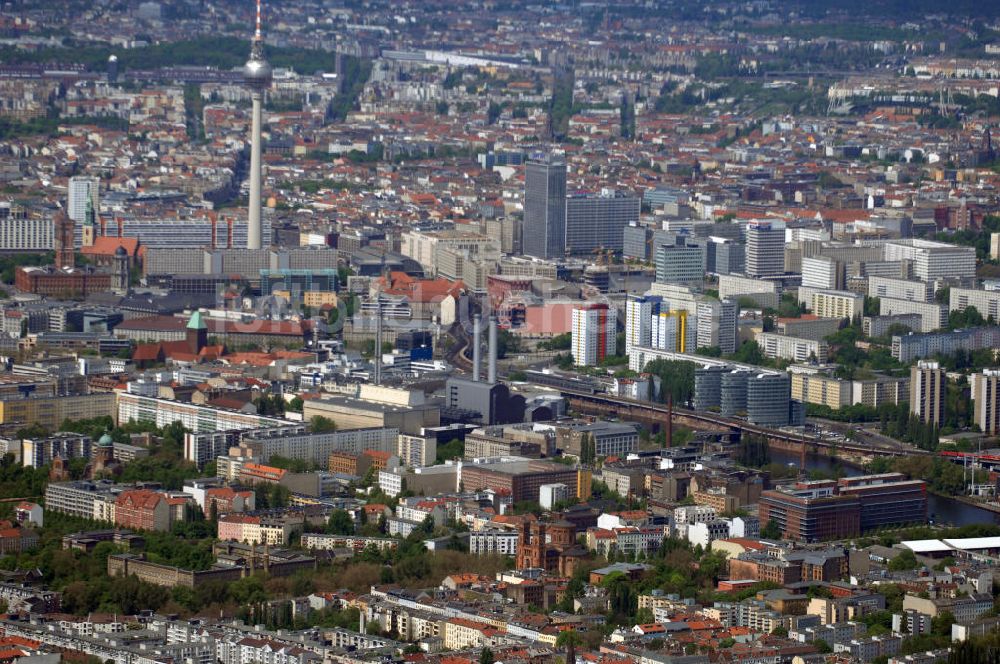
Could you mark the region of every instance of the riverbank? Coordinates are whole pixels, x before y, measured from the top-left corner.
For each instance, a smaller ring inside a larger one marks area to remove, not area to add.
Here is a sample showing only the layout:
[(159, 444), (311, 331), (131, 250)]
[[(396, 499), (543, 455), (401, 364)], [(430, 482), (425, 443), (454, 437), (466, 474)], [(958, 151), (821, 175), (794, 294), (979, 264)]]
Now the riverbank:
[(983, 502), (968, 496), (962, 496), (938, 493), (935, 492), (935, 495), (955, 500), (971, 506), (991, 512), (995, 514), (1000, 514), (1000, 503)]
[[(937, 493), (928, 490), (928, 515), (935, 523), (959, 526), (988, 523), (1000, 524), (1000, 510), (989, 509), (969, 499), (963, 500), (959, 496)], [(806, 455), (806, 470), (818, 470), (833, 475), (838, 470), (846, 476), (862, 475), (866, 472), (864, 466), (840, 457), (834, 458), (827, 456)], [(798, 466), (801, 459), (799, 455), (772, 450), (770, 455), (772, 462), (784, 465), (789, 463)]]

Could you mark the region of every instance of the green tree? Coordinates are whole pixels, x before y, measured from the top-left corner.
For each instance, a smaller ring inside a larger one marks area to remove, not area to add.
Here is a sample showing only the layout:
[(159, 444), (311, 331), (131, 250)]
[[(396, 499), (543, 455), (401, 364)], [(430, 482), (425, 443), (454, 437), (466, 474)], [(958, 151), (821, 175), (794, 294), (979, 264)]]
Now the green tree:
[(337, 430), (336, 423), (332, 420), (323, 416), (317, 415), (310, 418), (310, 430), (314, 433), (332, 432)]
[(783, 535), (780, 526), (776, 520), (770, 518), (761, 529), (760, 534), (762, 539), (773, 540), (781, 539)]
[(339, 535), (353, 535), (355, 531), (355, 524), (349, 513), (344, 510), (334, 510), (329, 518), (327, 526), (327, 532)]
[(917, 569), (920, 565), (912, 551), (905, 549), (888, 563), (888, 569), (891, 571), (905, 571)]

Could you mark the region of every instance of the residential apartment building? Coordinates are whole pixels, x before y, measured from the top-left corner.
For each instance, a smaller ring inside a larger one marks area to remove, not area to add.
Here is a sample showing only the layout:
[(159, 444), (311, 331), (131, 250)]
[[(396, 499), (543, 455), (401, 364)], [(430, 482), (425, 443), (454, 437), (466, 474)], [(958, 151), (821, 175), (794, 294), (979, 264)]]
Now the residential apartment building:
[(824, 363), (828, 360), (829, 348), (828, 343), (824, 340), (818, 340), (786, 336), (778, 333), (764, 332), (757, 335), (757, 341), (766, 357), (787, 359), (799, 362), (813, 362)]
[(933, 302), (935, 296), (933, 284), (916, 280), (876, 276), (868, 276), (868, 293), (869, 297), (887, 298), (917, 302)]
[(626, 301), (625, 342), (625, 354), (630, 356), (632, 347), (639, 346), (649, 346), (651, 342), (652, 326), (653, 317), (659, 314), (663, 301), (662, 297), (649, 295), (639, 296), (630, 295)]
[(575, 307), (572, 312), (572, 355), (577, 366), (594, 366), (600, 363), (604, 358), (615, 354), (616, 350), (617, 319), (616, 310), (605, 304), (589, 304)]
[(433, 464), (437, 456), (437, 438), (433, 436), (424, 436), (405, 434), (399, 434), (397, 440), (397, 455), (401, 464), (413, 467), (427, 466)]
[(862, 315), (864, 310), (864, 295), (847, 291), (827, 290), (810, 288), (803, 286), (798, 289), (798, 301), (808, 308), (816, 317), (842, 319), (846, 318), (852, 320)]
[(173, 496), (160, 492), (143, 489), (124, 490), (116, 497), (114, 523), (121, 527), (139, 530), (169, 532), (175, 522), (185, 521), (185, 508), (194, 502), (188, 496)]
[(946, 397), (947, 379), (944, 370), (937, 361), (919, 361), (916, 366), (911, 368), (910, 377), (910, 412), (918, 418), (923, 423), (939, 426), (943, 420)]
[(487, 528), (479, 531), (473, 531), (469, 533), (469, 552), (474, 555), (493, 555), (516, 556), (517, 552), (518, 535), (517, 531), (494, 528)]
[(696, 318), (697, 322), (697, 348), (718, 347), (723, 354), (735, 353), (737, 346), (737, 332), (739, 316), (739, 306), (736, 300), (728, 299), (720, 301), (713, 298), (703, 298), (698, 301)]
[(30, 398), (11, 398), (0, 400), (0, 425), (16, 425), (21, 428), (39, 425), (50, 431), (56, 431), (65, 420), (78, 420), (114, 416), (115, 412), (115, 394), (111, 392), (97, 392), (89, 394), (48, 396)]
[(868, 316), (863, 317), (862, 322), (862, 330), (865, 335), (871, 337), (882, 337), (888, 334), (891, 328), (901, 326), (907, 328), (911, 331), (921, 331), (921, 327), (923, 323), (923, 315), (914, 313), (912, 314), (900, 314), (888, 315)]
[(69, 482), (51, 482), (46, 486), (45, 495), (45, 509), (87, 519), (95, 519), (95, 503), (105, 497), (109, 496), (113, 499), (122, 488), (109, 480), (82, 480)]
[(688, 313), (685, 309), (680, 310), (662, 311), (653, 317), (651, 323), (651, 332), (650, 347), (662, 350), (683, 353), (692, 351), (693, 344), (689, 344), (687, 333), (689, 328)]
[(789, 369), (791, 377), (791, 395), (794, 400), (825, 406), (835, 410), (847, 406), (860, 404), (875, 408), (884, 403), (896, 404), (909, 399), (909, 379), (884, 376), (867, 379), (850, 380), (840, 379), (811, 367), (794, 366)]
[(981, 373), (971, 374), (971, 397), (974, 403), (974, 424), (978, 425), (981, 432), (989, 436), (996, 435), (1000, 430), (1000, 398), (998, 398), (998, 388), (1000, 388), (1000, 370), (994, 369), (984, 369)]
[(947, 332), (894, 336), (892, 340), (892, 356), (905, 365), (916, 359), (937, 354), (947, 355), (959, 350), (971, 351), (989, 348), (994, 349), (1000, 347), (1000, 328), (995, 325)]
[(780, 287), (777, 281), (770, 281), (736, 275), (724, 275), (720, 274), (718, 278), (718, 289), (720, 299), (732, 299), (738, 301), (740, 297), (752, 297), (760, 307), (777, 307), (780, 299)]
[(968, 307), (972, 306), (985, 318), (991, 317), (996, 321), (1000, 321), (1000, 291), (992, 291), (980, 289), (964, 288), (955, 286), (950, 288), (949, 295), (949, 311), (963, 311)]
[(895, 299), (883, 296), (879, 301), (880, 316), (887, 317), (891, 316), (914, 315), (920, 316), (920, 325), (913, 331), (922, 332), (930, 332), (946, 327), (948, 319), (948, 306), (933, 301), (925, 302), (910, 300)]
[(57, 456), (65, 461), (79, 458), (90, 459), (92, 450), (92, 441), (89, 436), (72, 433), (59, 433), (51, 437), (22, 439), (20, 455), (22, 465), (26, 467), (40, 468), (51, 463)]
[[(279, 426), (287, 424), (286, 420), (237, 411), (227, 410), (185, 402), (163, 399), (125, 392), (119, 392), (117, 413), (119, 422), (148, 422), (161, 427), (179, 421), (189, 430), (196, 433), (222, 431), (232, 429), (258, 429), (271, 426)], [(111, 393), (112, 403), (115, 395)]]
[(802, 285), (813, 288), (828, 290), (844, 290), (845, 267), (843, 262), (827, 256), (802, 257), (801, 263)]
[(28, 217), (0, 216), (0, 250), (7, 251), (48, 251), (54, 248), (54, 224), (52, 218), (38, 217)]
[(926, 282), (949, 278), (970, 279), (975, 277), (976, 259), (975, 248), (921, 239), (902, 239), (888, 242), (885, 246), (885, 261), (910, 261), (915, 279)]

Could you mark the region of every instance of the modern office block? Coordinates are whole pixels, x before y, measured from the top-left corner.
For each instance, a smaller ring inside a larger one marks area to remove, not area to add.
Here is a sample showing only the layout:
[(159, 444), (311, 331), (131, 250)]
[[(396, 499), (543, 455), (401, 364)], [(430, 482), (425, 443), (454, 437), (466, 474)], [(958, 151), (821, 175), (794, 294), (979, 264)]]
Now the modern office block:
[(744, 370), (730, 370), (722, 375), (721, 386), (720, 413), (725, 416), (733, 416), (747, 413), (747, 383), (751, 374)]
[(747, 381), (747, 420), (754, 424), (770, 427), (788, 426), (790, 419), (790, 406), (791, 380), (789, 374), (756, 374), (749, 377)]
[(522, 252), (527, 255), (543, 258), (555, 258), (564, 256), (566, 247), (566, 164), (562, 155), (545, 155), (529, 160), (525, 168), (524, 216), (522, 227)]
[(97, 177), (81, 176), (74, 176), (69, 179), (67, 207), (67, 213), (70, 219), (81, 225), (86, 219), (88, 210), (99, 211), (99, 189), (100, 181)]
[(696, 369), (695, 373), (694, 396), (694, 408), (698, 411), (706, 411), (712, 408), (718, 409), (721, 405), (722, 393), (722, 377), (726, 372), (726, 368), (722, 366), (707, 366)]
[(704, 257), (702, 248), (696, 245), (685, 245), (683, 239), (678, 238), (678, 244), (659, 246), (656, 255), (656, 281), (662, 283), (699, 283), (703, 282), (705, 275)]
[(746, 276), (756, 278), (780, 275), (784, 273), (784, 224), (779, 222), (754, 220), (748, 223), (746, 235)]
[(565, 218), (566, 222), (565, 238), (567, 254), (588, 256), (596, 250), (604, 249), (619, 253), (623, 251), (624, 229), (637, 222), (639, 218), (641, 203), (640, 199), (615, 190), (604, 190), (598, 195), (570, 195), (566, 200)]

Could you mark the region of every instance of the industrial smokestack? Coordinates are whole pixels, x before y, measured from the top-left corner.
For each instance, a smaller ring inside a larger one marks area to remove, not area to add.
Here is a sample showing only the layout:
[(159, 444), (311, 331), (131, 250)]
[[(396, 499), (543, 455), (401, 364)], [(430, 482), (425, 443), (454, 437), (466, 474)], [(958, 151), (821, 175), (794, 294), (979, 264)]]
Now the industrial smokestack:
[(488, 368), (488, 382), (491, 384), (495, 383), (497, 378), (497, 322), (495, 316), (491, 314), (489, 318), (489, 345)]
[(374, 353), (374, 382), (377, 386), (381, 384), (382, 376), (382, 317), (381, 292), (377, 293), (378, 299), (376, 305), (376, 335)]
[(475, 383), (480, 381), (481, 359), (481, 352), (482, 320), (480, 315), (474, 316), (473, 345), (473, 360), (472, 379)]

